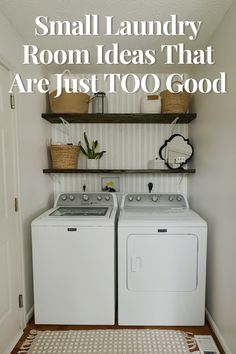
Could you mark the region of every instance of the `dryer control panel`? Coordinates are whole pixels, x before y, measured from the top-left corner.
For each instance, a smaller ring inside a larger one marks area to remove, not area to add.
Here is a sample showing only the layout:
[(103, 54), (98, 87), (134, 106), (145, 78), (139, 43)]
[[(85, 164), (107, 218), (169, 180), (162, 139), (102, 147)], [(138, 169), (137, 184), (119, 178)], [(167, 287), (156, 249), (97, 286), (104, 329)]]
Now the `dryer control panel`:
[(143, 194), (143, 193), (138, 194), (134, 193), (135, 194), (128, 194), (125, 196), (123, 208), (136, 207), (148, 207), (169, 208), (188, 208), (188, 203), (186, 199), (183, 195), (179, 194), (155, 194), (147, 193)]

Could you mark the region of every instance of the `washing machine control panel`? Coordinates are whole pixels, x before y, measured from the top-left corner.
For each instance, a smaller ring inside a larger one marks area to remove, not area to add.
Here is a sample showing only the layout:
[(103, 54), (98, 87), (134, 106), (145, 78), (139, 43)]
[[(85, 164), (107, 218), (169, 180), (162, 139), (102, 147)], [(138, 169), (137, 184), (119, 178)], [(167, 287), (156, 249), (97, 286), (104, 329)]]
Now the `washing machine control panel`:
[(77, 206), (75, 207), (82, 206), (113, 206), (114, 204), (114, 199), (112, 194), (110, 193), (64, 193), (60, 195), (57, 197), (54, 207), (61, 206)]
[(146, 193), (144, 194), (128, 194), (125, 198), (124, 205), (125, 209), (127, 207), (133, 207), (137, 206), (146, 207), (153, 207), (174, 208), (187, 208), (188, 206), (187, 202), (184, 196), (180, 194), (162, 194)]

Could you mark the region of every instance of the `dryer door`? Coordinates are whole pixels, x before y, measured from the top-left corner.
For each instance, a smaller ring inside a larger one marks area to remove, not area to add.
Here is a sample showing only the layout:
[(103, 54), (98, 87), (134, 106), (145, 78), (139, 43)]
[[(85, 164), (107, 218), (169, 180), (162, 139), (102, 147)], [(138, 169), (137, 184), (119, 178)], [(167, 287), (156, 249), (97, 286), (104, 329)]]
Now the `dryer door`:
[(127, 253), (127, 286), (130, 291), (162, 291), (166, 292), (187, 291), (194, 291), (197, 286), (198, 252), (198, 239), (196, 235), (192, 234), (167, 234), (163, 235), (155, 234), (132, 234), (128, 236)]

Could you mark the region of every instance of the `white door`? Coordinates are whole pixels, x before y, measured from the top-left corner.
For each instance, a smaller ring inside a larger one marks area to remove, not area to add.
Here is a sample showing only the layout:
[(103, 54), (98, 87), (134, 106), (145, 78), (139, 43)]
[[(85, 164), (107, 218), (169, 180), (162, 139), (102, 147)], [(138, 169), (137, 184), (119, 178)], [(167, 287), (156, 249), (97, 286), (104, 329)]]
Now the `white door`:
[(128, 236), (128, 245), (127, 264), (128, 272), (128, 289), (132, 291), (170, 292), (193, 291), (197, 288), (197, 274), (198, 264), (197, 260), (198, 254), (198, 243), (197, 236), (189, 234), (142, 235), (142, 234)]
[(17, 237), (17, 214), (15, 211), (15, 183), (14, 152), (14, 127), (10, 104), (10, 99), (8, 91), (10, 80), (10, 73), (4, 67), (0, 65), (0, 353), (6, 353), (14, 343), (20, 331), (21, 322), (20, 320), (19, 297), (19, 276), (17, 264), (17, 258), (19, 254), (19, 240)]

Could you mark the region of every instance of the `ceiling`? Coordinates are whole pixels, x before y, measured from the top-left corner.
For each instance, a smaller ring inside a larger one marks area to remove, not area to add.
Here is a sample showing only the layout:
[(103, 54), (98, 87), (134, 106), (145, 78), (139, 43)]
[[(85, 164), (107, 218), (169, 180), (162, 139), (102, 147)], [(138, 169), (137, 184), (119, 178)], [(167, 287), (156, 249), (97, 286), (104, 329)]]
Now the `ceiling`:
[[(113, 42), (118, 42), (121, 49), (140, 49), (144, 50), (151, 49), (159, 49), (162, 44), (175, 44), (181, 42), (185, 42), (186, 48), (193, 49), (204, 48), (209, 41), (211, 36), (219, 24), (226, 12), (232, 4), (232, 0), (147, 0), (99, 0), (95, 1), (87, 0), (4, 0), (0, 0), (0, 11), (5, 15), (21, 36), (25, 44), (35, 44), (41, 49), (48, 49), (52, 50), (63, 49), (89, 49), (92, 65), (84, 65), (66, 66), (76, 72), (91, 72), (95, 70), (101, 72), (106, 72), (109, 68), (109, 72), (138, 72), (147, 71), (152, 72), (162, 69), (162, 71), (173, 71), (175, 66), (163, 65), (165, 61), (164, 55), (159, 54), (157, 64), (151, 66), (149, 65), (142, 66), (138, 65), (93, 65), (93, 62), (96, 57), (96, 44), (104, 44), (108, 50)], [(74, 37), (62, 36), (47, 36), (39, 37), (34, 35), (35, 25), (35, 18), (38, 16), (47, 16), (52, 20), (67, 20), (71, 21), (84, 20), (84, 14), (98, 14), (100, 21), (100, 33), (103, 32), (104, 24), (103, 20), (105, 16), (115, 16), (115, 23), (117, 27), (121, 21), (128, 20), (154, 20), (169, 21), (171, 14), (176, 14), (179, 20), (199, 20), (203, 22), (199, 35), (195, 41), (188, 40), (187, 36), (183, 37), (151, 36), (137, 37), (93, 36)], [(54, 64), (47, 67), (50, 72), (62, 71), (65, 68)], [(180, 67), (186, 69), (184, 65)]]

